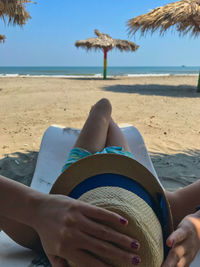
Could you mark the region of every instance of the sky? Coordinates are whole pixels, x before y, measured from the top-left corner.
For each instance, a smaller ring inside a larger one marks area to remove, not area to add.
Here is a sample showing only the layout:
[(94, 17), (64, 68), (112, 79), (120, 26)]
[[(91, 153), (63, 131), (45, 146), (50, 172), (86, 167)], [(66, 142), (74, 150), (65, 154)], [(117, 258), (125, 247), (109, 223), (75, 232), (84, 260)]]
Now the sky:
[(87, 52), (82, 48), (77, 49), (74, 45), (75, 41), (85, 39), (90, 37), (94, 37), (94, 29), (107, 33), (114, 38), (125, 39), (132, 41), (140, 46), (139, 50), (133, 53), (114, 50), (108, 53), (108, 66), (179, 66), (183, 65), (190, 66), (200, 66), (200, 54), (199, 50), (200, 38), (196, 38), (188, 36), (180, 37), (176, 31), (169, 31), (163, 38), (157, 33), (152, 35), (148, 33), (145, 37), (138, 33), (133, 36), (128, 36), (127, 21), (134, 17), (145, 13), (156, 7), (169, 3), (174, 1), (166, 0), (76, 0), (71, 1), (67, 0), (35, 0), (37, 4), (28, 4), (27, 9), (30, 13), (32, 18), (23, 27), (7, 25), (0, 19), (0, 34), (6, 35), (7, 39), (5, 44), (0, 44), (0, 66), (102, 66), (103, 56), (103, 52)]

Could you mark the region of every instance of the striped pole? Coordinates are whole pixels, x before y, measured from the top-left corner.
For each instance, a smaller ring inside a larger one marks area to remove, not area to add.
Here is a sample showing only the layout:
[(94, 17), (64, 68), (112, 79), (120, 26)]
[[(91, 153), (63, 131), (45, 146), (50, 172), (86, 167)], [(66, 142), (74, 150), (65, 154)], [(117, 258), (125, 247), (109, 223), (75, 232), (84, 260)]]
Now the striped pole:
[(108, 49), (104, 48), (104, 79), (106, 79), (107, 73), (107, 55)]
[(199, 73), (199, 77), (198, 81), (197, 92), (199, 92), (200, 94), (200, 71)]

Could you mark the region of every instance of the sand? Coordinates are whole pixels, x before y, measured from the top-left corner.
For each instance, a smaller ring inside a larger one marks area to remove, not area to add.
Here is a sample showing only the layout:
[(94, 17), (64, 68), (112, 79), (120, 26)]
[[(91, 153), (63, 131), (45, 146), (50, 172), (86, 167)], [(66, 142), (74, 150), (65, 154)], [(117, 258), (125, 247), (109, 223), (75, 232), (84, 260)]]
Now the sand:
[(33, 78), (29, 77), (5, 78), (0, 78), (0, 174), (26, 184), (30, 184), (33, 174), (42, 136), (47, 127), (54, 124), (70, 127), (81, 128), (92, 105), (101, 98), (106, 97), (111, 101), (113, 108), (113, 118), (118, 123), (130, 123), (138, 128), (142, 134), (156, 170), (166, 189), (173, 190), (191, 183), (200, 178), (200, 93), (196, 93), (197, 76), (170, 76), (168, 77), (116, 77), (108, 80), (81, 78)]

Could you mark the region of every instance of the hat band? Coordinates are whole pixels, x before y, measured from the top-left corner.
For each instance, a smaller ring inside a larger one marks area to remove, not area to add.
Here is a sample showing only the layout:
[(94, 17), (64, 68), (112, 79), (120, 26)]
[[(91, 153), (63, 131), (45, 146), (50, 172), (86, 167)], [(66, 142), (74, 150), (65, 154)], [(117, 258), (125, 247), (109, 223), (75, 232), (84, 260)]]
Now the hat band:
[(87, 192), (93, 189), (101, 187), (109, 187), (107, 186), (119, 187), (127, 190), (135, 194), (146, 202), (152, 209), (160, 222), (162, 228), (164, 247), (164, 249), (165, 259), (169, 250), (166, 245), (166, 240), (168, 236), (166, 227), (168, 218), (168, 212), (166, 203), (163, 197), (158, 195), (158, 197), (159, 207), (154, 201), (150, 195), (140, 184), (135, 181), (134, 180), (122, 175), (109, 173), (103, 173), (105, 174), (101, 174), (90, 177), (78, 184), (68, 195), (68, 196), (72, 198), (77, 199), (82, 195)]
[(90, 177), (85, 180), (79, 184), (70, 192), (68, 196), (72, 198), (77, 199), (82, 195), (87, 192), (95, 188), (108, 186), (119, 187), (127, 190), (132, 192), (137, 195), (141, 198), (153, 209), (153, 205), (152, 200), (150, 196), (144, 188), (138, 183), (127, 177), (122, 175), (116, 174), (104, 173), (106, 174), (101, 174)]

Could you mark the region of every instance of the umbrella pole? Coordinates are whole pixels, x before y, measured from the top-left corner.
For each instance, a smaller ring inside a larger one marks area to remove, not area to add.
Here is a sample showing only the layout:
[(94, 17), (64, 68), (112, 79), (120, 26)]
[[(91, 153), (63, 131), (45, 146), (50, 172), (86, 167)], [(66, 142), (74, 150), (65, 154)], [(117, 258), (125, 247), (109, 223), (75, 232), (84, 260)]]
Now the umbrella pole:
[(105, 47), (104, 50), (104, 79), (106, 79), (107, 75), (107, 53), (108, 51)]
[(197, 92), (200, 93), (200, 71), (199, 73), (199, 77), (197, 89)]

